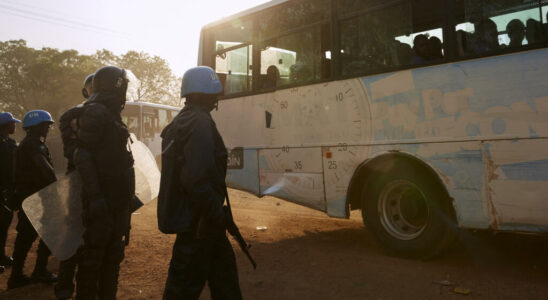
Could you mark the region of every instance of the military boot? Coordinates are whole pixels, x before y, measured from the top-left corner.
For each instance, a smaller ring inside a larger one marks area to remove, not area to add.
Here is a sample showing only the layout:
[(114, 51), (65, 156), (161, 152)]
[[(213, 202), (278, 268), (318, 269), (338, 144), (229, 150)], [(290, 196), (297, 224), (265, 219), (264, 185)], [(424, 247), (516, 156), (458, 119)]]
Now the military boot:
[(57, 282), (57, 275), (46, 270), (38, 270), (38, 271), (35, 269), (31, 276), (31, 281), (35, 283), (44, 283), (49, 284)]
[(8, 284), (8, 290), (25, 286), (31, 283), (31, 281), (29, 277), (23, 274), (14, 275), (13, 272), (12, 274), (8, 280), (7, 286)]
[(10, 257), (6, 255), (2, 256), (4, 257), (0, 257), (0, 266), (3, 266), (7, 268), (12, 266), (13, 262), (13, 258)]

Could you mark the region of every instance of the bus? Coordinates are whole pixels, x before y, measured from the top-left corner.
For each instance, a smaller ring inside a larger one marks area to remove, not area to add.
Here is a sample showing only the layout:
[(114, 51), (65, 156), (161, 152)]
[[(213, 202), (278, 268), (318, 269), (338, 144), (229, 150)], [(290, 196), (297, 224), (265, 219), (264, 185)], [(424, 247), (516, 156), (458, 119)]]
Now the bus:
[(147, 145), (156, 159), (159, 168), (161, 165), (161, 132), (175, 117), (179, 112), (181, 108), (166, 105), (144, 102), (126, 102), (125, 108), (122, 112), (122, 121), (127, 125), (129, 132), (134, 134), (138, 140)]
[(324, 212), (331, 217), (348, 218), (351, 210), (360, 210), (366, 229), (391, 253), (409, 257), (426, 258), (438, 254), (451, 243), (460, 228), (533, 233), (548, 233), (548, 37), (548, 0), (275, 0), (204, 26), (201, 33), (198, 64), (214, 68), (225, 86), (217, 111), (211, 113), (229, 150), (227, 185), (259, 196), (270, 195)]

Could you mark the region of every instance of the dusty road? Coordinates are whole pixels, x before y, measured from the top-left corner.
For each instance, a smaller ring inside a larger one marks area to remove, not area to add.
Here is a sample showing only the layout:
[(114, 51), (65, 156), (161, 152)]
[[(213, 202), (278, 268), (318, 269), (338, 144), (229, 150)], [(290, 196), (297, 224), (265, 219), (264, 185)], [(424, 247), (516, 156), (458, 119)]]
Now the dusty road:
[[(350, 220), (341, 220), (329, 218), (321, 213), (269, 197), (260, 199), (240, 191), (231, 191), (235, 217), (243, 234), (253, 246), (251, 250), (259, 266), (255, 272), (239, 248), (235, 248), (240, 275), (241, 286), (245, 299), (489, 299), (548, 299), (548, 238), (510, 235), (498, 235), (465, 233), (466, 244), (457, 245), (442, 257), (432, 261), (414, 261), (387, 256), (364, 229), (359, 212), (354, 212)], [(157, 230), (155, 202), (142, 208), (133, 217), (133, 227), (131, 244), (126, 251), (126, 258), (122, 265), (118, 299), (161, 299), (174, 237), (162, 234)], [(54, 299), (53, 287), (45, 285), (34, 285), (5, 292), (9, 270), (0, 276), (0, 299)], [(27, 261), (27, 272), (31, 273), (35, 257), (35, 244)], [(11, 253), (15, 234), (13, 223), (8, 244), (8, 253)], [(50, 263), (50, 269), (56, 271), (59, 264), (54, 258)], [(468, 295), (456, 294), (454, 288), (470, 291)], [(453, 284), (447, 287), (436, 282), (445, 280)], [(201, 299), (210, 299), (207, 289)], [(265, 231), (256, 230), (257, 226), (267, 226)]]

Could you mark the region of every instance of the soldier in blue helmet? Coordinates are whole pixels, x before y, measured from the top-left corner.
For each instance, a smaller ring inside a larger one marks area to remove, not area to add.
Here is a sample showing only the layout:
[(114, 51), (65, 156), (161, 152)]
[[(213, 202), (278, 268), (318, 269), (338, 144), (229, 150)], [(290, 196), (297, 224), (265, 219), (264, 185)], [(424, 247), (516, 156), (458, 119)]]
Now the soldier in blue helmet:
[(217, 97), (222, 91), (222, 85), (213, 69), (206, 67), (197, 67), (188, 70), (183, 76), (181, 96), (186, 98), (185, 106), (178, 115), (162, 132), (162, 173), (158, 206), (158, 221), (160, 230), (164, 233), (177, 235), (174, 247), (163, 297), (165, 299), (198, 299), (206, 282), (208, 282), (212, 299), (242, 299), (234, 253), (226, 234), (228, 216), (223, 207), (226, 189), (225, 180), (227, 165), (227, 149), (209, 112), (217, 106)]
[(21, 207), (22, 201), (29, 196), (56, 181), (56, 178), (49, 151), (45, 144), (45, 140), (48, 134), (50, 127), (54, 122), (50, 114), (42, 110), (34, 110), (26, 113), (23, 119), (23, 127), (26, 132), (26, 136), (21, 142), (15, 153), (15, 191), (14, 196), (10, 198), (9, 205), (12, 210), (19, 210), (18, 214), (17, 235), (15, 242), (13, 254), (13, 263), (11, 275), (8, 281), (8, 290), (26, 285), (32, 282), (52, 283), (56, 281), (56, 275), (47, 271), (48, 259), (51, 253), (49, 249), (41, 239), (39, 243), (35, 268), (30, 278), (23, 274), (23, 268), (28, 252), (38, 235)]
[(20, 120), (14, 118), (12, 114), (8, 112), (0, 113), (0, 197), (0, 273), (4, 272), (4, 267), (9, 267), (12, 265), (13, 259), (5, 254), (5, 247), (7, 236), (7, 232), (13, 217), (13, 212), (7, 206), (7, 199), (13, 192), (14, 187), (13, 168), (13, 154), (17, 146), (15, 140), (11, 139), (9, 136), (15, 133), (15, 124), (20, 122)]

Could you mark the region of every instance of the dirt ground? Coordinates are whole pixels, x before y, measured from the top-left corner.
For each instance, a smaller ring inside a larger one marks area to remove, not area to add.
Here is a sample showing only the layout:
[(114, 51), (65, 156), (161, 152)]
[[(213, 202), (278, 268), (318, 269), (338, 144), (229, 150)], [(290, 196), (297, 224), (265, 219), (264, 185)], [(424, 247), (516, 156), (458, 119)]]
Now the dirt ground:
[[(240, 191), (231, 191), (234, 213), (243, 235), (252, 246), (251, 251), (259, 266), (255, 272), (234, 241), (240, 277), (241, 287), (245, 299), (497, 299), (548, 299), (548, 237), (464, 232), (461, 238), (465, 241), (456, 245), (440, 258), (430, 261), (410, 260), (387, 256), (364, 228), (359, 212), (353, 212), (350, 220), (332, 219), (321, 213), (270, 197), (258, 198)], [(133, 216), (131, 245), (126, 249), (126, 260), (122, 263), (118, 299), (160, 299), (163, 292), (174, 236), (161, 234), (157, 229), (156, 214), (156, 202), (142, 208)], [(55, 299), (52, 286), (38, 284), (5, 292), (9, 270), (0, 276), (0, 299)], [(7, 251), (11, 254), (15, 233), (15, 223), (11, 226)], [(26, 271), (31, 272), (35, 257), (35, 245), (28, 257)], [(52, 259), (49, 266), (50, 270), (57, 271), (59, 261)], [(210, 299), (207, 288), (200, 299)], [(455, 293), (455, 288), (470, 293), (466, 295)], [(266, 226), (267, 230), (256, 230), (260, 226)], [(450, 285), (441, 285), (439, 281), (447, 281)]]

